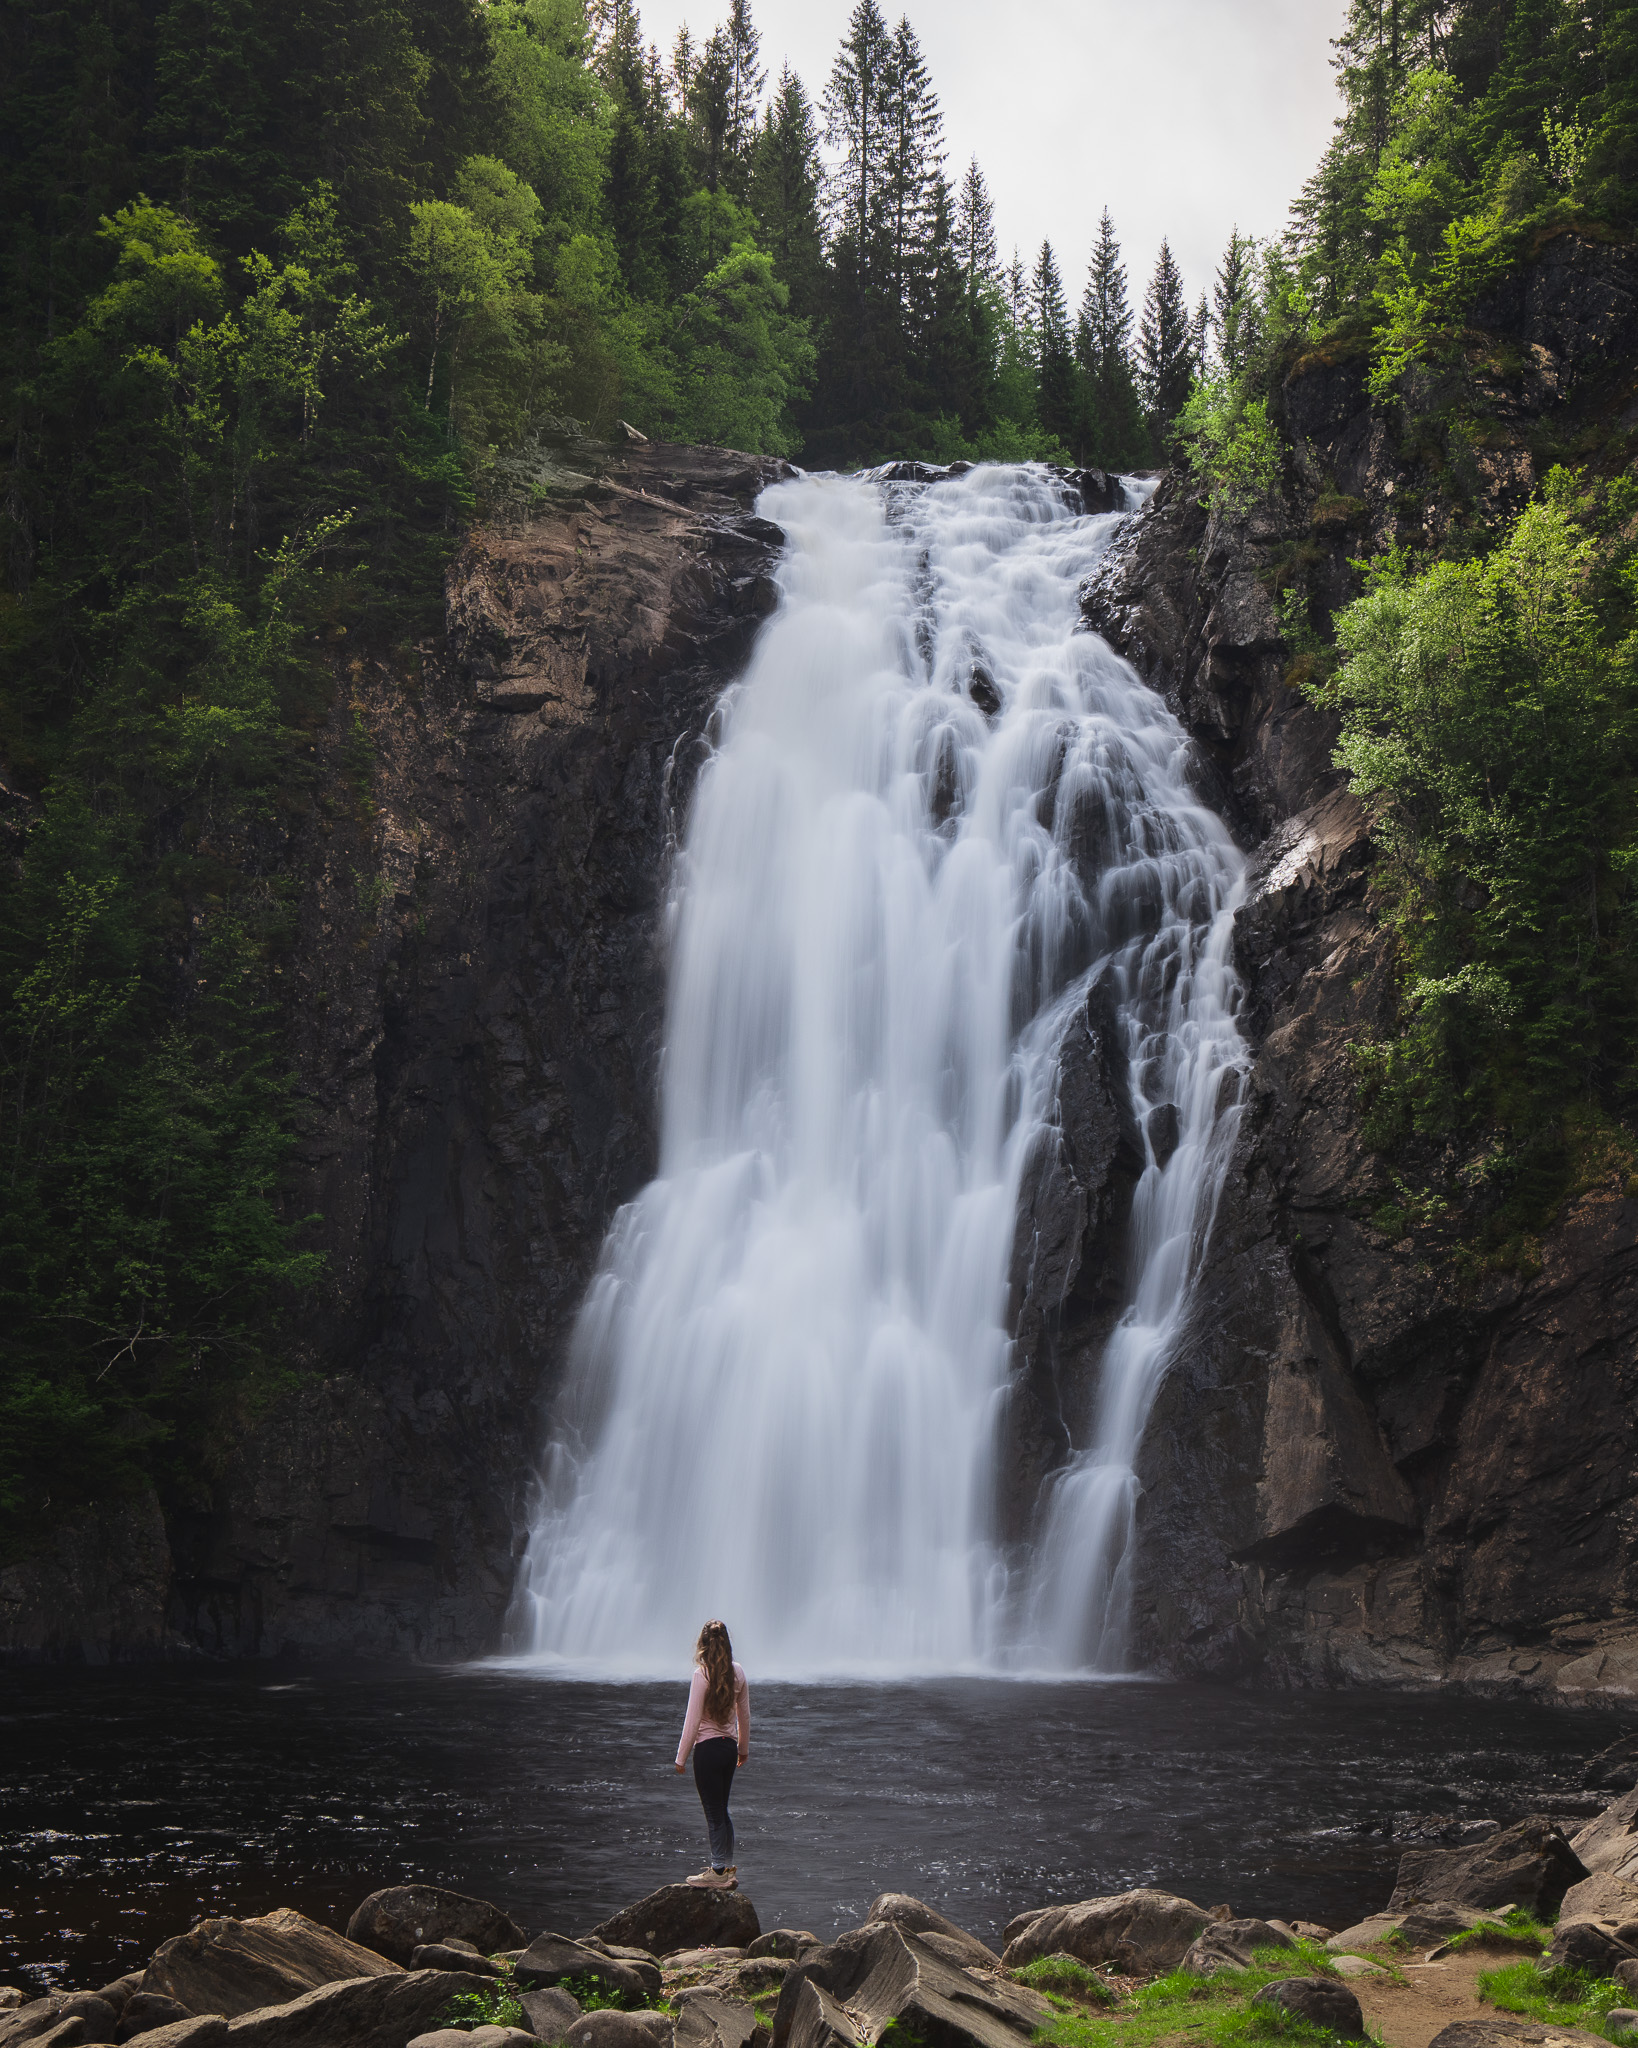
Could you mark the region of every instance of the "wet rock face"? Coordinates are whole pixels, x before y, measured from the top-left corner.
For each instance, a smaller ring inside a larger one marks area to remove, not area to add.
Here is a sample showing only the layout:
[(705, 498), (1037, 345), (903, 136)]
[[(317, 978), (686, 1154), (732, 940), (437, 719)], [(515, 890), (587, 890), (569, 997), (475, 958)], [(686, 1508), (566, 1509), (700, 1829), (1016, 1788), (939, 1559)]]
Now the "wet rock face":
[[(1365, 404), (1360, 361), (1300, 365), (1283, 397), (1296, 442), (1295, 486), (1281, 507), (1239, 520), (1209, 516), (1179, 479), (1167, 479), (1084, 596), (1085, 616), (1168, 698), (1195, 738), (1201, 793), (1221, 808), (1252, 857), (1235, 939), (1255, 1065), (1189, 1335), (1156, 1404), (1143, 1449), (1137, 1659), (1183, 1673), (1327, 1684), (1457, 1682), (1607, 1697), (1638, 1696), (1638, 1641), (1625, 1621), (1637, 1603), (1638, 1207), (1618, 1181), (1583, 1194), (1543, 1245), (1541, 1271), (1460, 1284), (1447, 1242), (1408, 1225), (1397, 1236), (1375, 1226), (1393, 1190), (1362, 1136), (1348, 1045), (1392, 1016), (1389, 957), (1369, 906), (1371, 847), (1365, 819), (1331, 764), (1335, 725), (1294, 687), (1270, 596), (1279, 561), (1304, 548), (1312, 586), (1332, 605), (1354, 595), (1348, 555), (1442, 529), (1453, 508), (1396, 450), (1383, 417)], [(1518, 345), (1555, 351), (1552, 378), (1517, 378), (1469, 498), (1486, 515), (1517, 509), (1534, 485), (1527, 439), (1546, 413), (1558, 433), (1598, 417), (1609, 396), (1603, 349), (1638, 346), (1631, 255), (1561, 238), (1489, 319)]]
[(284, 864), (297, 876), (296, 928), (281, 971), (304, 1117), (291, 1212), (317, 1215), (329, 1278), (294, 1335), (306, 1383), (246, 1434), (221, 1482), (200, 1480), (194, 1497), (122, 1511), (135, 1534), (94, 1523), (62, 1534), (43, 1558), (0, 1573), (0, 1652), (102, 1658), (194, 1645), (233, 1656), (305, 1652), (460, 1657), (495, 1646), (512, 1586), (515, 1536), (541, 1431), (541, 1410), (612, 1212), (652, 1174), (664, 985), (663, 890), (714, 707), (775, 597), (770, 575), (782, 537), (751, 509), (783, 466), (721, 451), (644, 446), (569, 453), (579, 481), (557, 464), (542, 511), (472, 533), (448, 572), (446, 633), (389, 658), (338, 659), (334, 714), (315, 743), (313, 813), (294, 822)]

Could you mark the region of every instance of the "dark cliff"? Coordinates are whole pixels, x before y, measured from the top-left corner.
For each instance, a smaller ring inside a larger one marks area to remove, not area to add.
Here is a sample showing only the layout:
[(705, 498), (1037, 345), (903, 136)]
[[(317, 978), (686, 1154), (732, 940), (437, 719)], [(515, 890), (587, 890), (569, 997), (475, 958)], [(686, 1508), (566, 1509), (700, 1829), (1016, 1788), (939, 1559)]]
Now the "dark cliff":
[(643, 444), (615, 453), (545, 454), (518, 486), (547, 483), (544, 509), (473, 532), (449, 574), (445, 635), (410, 666), (365, 657), (337, 669), (336, 711), (317, 748), (326, 775), (362, 786), (352, 817), (313, 824), (298, 857), (299, 927), (290, 954), (287, 1026), (306, 1109), (293, 1213), (317, 1214), (330, 1280), (296, 1334), (297, 1381), (182, 1498), (146, 1497), (59, 1528), (41, 1554), (0, 1573), (0, 1648), (14, 1654), (100, 1658), (176, 1652), (465, 1656), (493, 1647), (512, 1584), (514, 1532), (540, 1430), (540, 1403), (613, 1210), (651, 1174), (664, 980), (660, 925), (668, 853), (715, 703), (775, 596), (767, 574), (779, 536), (749, 515), (757, 493), (782, 467), (729, 453)]
[(1349, 557), (1520, 507), (1552, 460), (1592, 460), (1638, 425), (1638, 292), (1631, 252), (1562, 236), (1482, 319), (1497, 340), (1495, 376), (1479, 378), (1485, 424), (1462, 476), (1399, 441), (1392, 418), (1365, 403), (1362, 361), (1300, 363), (1283, 394), (1294, 454), (1281, 507), (1242, 520), (1211, 518), (1181, 481), (1169, 478), (1085, 600), (1087, 615), (1173, 703), (1200, 746), (1201, 782), (1255, 852), (1236, 942), (1255, 1057), (1246, 1112), (1185, 1351), (1162, 1390), (1146, 1439), (1137, 1619), (1144, 1658), (1179, 1673), (1290, 1683), (1399, 1684), (1449, 1680), (1577, 1694), (1638, 1692), (1638, 1201), (1620, 1173), (1571, 1198), (1534, 1261), (1464, 1279), (1462, 1216), (1381, 1229), (1393, 1190), (1385, 1165), (1364, 1142), (1347, 1046), (1391, 1016), (1389, 958), (1371, 912), (1371, 851), (1365, 818), (1330, 763), (1334, 729), (1294, 686), (1272, 594), (1295, 560), (1328, 606), (1354, 594)]

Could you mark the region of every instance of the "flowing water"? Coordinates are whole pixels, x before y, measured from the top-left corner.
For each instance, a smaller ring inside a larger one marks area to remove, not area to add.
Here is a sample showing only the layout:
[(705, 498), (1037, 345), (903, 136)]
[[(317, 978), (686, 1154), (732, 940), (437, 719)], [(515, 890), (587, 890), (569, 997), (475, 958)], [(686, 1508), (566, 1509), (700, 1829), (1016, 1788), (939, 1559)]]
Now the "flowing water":
[[(1243, 865), (1223, 826), (1190, 792), (1185, 734), (1160, 700), (1078, 619), (1078, 587), (1121, 520), (1082, 517), (1046, 470), (986, 467), (930, 485), (809, 477), (774, 487), (758, 508), (787, 531), (779, 607), (720, 714), (721, 741), (701, 780), (676, 877), (659, 1176), (617, 1219), (583, 1312), (550, 1444), (513, 1627), (521, 1648), (560, 1667), (626, 1675), (672, 1670), (704, 1614), (723, 1612), (763, 1674), (897, 1674), (1003, 1668), (1120, 1669), (1139, 1438), (1179, 1328), (1228, 1157), (1244, 1060), (1228, 949)], [(1115, 1004), (1145, 1162), (1132, 1209), (1129, 1307), (1107, 1348), (1073, 1462), (1052, 1485), (1029, 1566), (1007, 1570), (992, 1529), (994, 1464), (1010, 1363), (1005, 1294), (1021, 1171), (1050, 1111), (1059, 1038), (1094, 980)], [(1177, 1143), (1156, 1153), (1157, 1110)]]

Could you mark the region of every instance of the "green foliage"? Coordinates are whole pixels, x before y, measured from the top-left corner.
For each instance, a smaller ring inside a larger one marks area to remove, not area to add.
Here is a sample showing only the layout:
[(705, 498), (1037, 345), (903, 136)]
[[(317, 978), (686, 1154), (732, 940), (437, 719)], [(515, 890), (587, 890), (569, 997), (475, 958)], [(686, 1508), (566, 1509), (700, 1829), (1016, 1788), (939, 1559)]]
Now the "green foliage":
[(1045, 2048), (1147, 2048), (1184, 2030), (1207, 2048), (1237, 2048), (1244, 2043), (1278, 2040), (1335, 2048), (1335, 2037), (1273, 2008), (1253, 2006), (1252, 1995), (1264, 1985), (1290, 1975), (1334, 1975), (1333, 1960), (1319, 1945), (1303, 1942), (1293, 1948), (1258, 1951), (1252, 1968), (1200, 1978), (1178, 1970), (1139, 1988), (1107, 2015), (1086, 2011), (1064, 2014), (1036, 2032), (1035, 2040)]
[(1336, 759), (1370, 809), (1381, 860), (1381, 910), (1399, 945), (1400, 1015), (1397, 1036), (1356, 1050), (1371, 1105), (1371, 1135), (1382, 1146), (1470, 1127), (1497, 1127), (1513, 1137), (1488, 1170), (1502, 1181), (1565, 1149), (1565, 1118), (1631, 1107), (1637, 1049), (1633, 882), (1638, 871), (1638, 637), (1634, 633), (1634, 486), (1591, 487), (1556, 469), (1541, 499), (1517, 518), (1488, 555), (1416, 568), (1398, 553), (1372, 564), (1366, 593), (1335, 619), (1340, 668), (1309, 686), (1315, 700), (1342, 714)]
[(641, 2010), (649, 2003), (646, 1999), (606, 1985), (599, 1979), (589, 1976), (562, 1979), (563, 1987), (574, 1996), (584, 2011), (609, 2010)]
[(500, 1983), (493, 1988), (457, 1994), (437, 2021), (439, 2027), (471, 2031), (484, 2026), (510, 2027), (527, 2030), (528, 2022), (523, 2006), (513, 1991)]
[(1273, 498), (1280, 486), (1285, 446), (1272, 423), (1266, 399), (1246, 397), (1243, 387), (1225, 376), (1197, 382), (1177, 418), (1175, 433), (1193, 474), (1216, 510), (1246, 511)]
[(1066, 1955), (1056, 1955), (1039, 1959), (1011, 1972), (1016, 1980), (1044, 1993), (1055, 1994), (1081, 2004), (1107, 2007), (1114, 2003), (1114, 1992), (1093, 1970)]
[(1602, 2034), (1608, 2011), (1626, 2005), (1629, 1994), (1611, 1979), (1594, 1979), (1568, 1967), (1542, 1968), (1532, 1961), (1522, 1960), (1479, 1974), (1478, 1996), (1503, 2011), (1520, 2014), (1543, 2024), (1581, 2027)]
[(1552, 1938), (1552, 1928), (1538, 1921), (1524, 1909), (1514, 1907), (1499, 1921), (1483, 1921), (1474, 1927), (1453, 1937), (1447, 1945), (1453, 1950), (1511, 1948), (1535, 1955), (1548, 1947)]

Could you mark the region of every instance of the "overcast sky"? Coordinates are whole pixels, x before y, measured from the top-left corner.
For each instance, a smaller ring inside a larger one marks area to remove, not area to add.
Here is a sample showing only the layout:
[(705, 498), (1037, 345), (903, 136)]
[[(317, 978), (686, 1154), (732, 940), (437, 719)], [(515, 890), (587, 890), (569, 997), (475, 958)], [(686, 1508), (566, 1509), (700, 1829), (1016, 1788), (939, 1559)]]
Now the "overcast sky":
[[(1286, 208), (1319, 159), (1337, 108), (1328, 40), (1341, 26), (1346, 0), (1000, 0), (881, 0), (890, 22), (907, 10), (921, 42), (944, 113), (952, 180), (976, 153), (993, 194), (1004, 261), (1015, 243), (1029, 260), (1045, 236), (1057, 251), (1073, 310), (1084, 281), (1088, 253), (1102, 207), (1110, 207), (1138, 302), (1162, 235), (1169, 236), (1192, 297), (1206, 284), (1231, 228), (1267, 236), (1283, 228)], [(852, 0), (752, 0), (770, 81), (787, 58), (818, 101), (851, 10)], [(668, 53), (677, 28), (686, 21), (699, 41), (726, 11), (724, 0), (640, 0), (645, 34)]]

